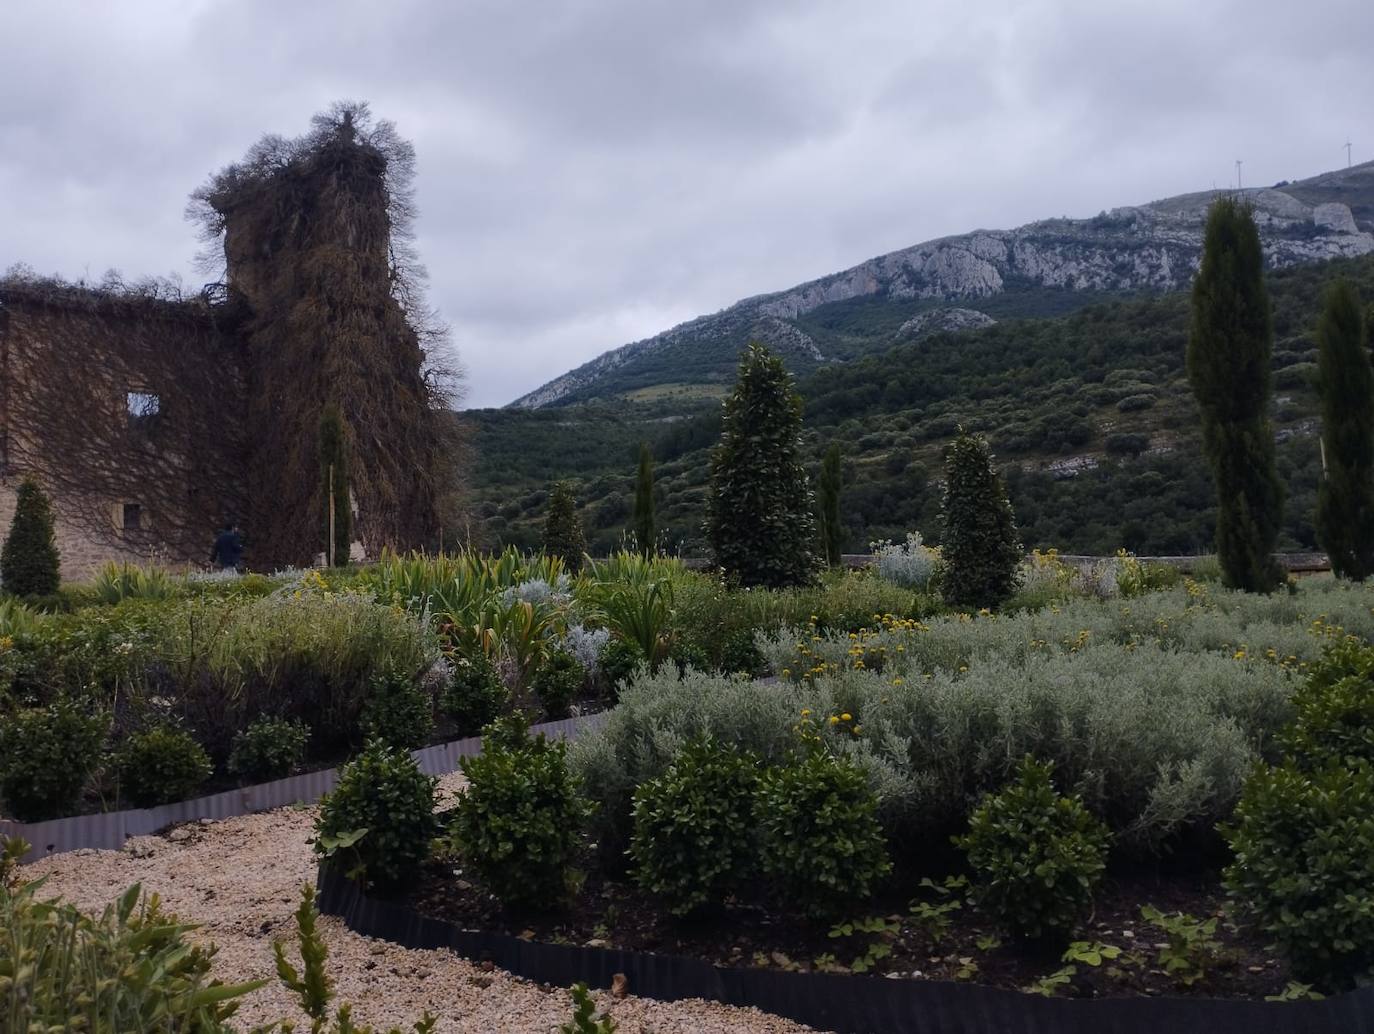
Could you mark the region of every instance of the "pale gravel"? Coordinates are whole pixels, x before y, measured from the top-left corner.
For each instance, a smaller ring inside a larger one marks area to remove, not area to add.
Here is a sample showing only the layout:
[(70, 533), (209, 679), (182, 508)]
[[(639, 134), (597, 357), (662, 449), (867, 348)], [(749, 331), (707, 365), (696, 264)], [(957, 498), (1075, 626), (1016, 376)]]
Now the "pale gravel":
[[(294, 1001), (275, 979), (272, 940), (286, 939), (291, 959), (298, 963), (293, 915), (303, 885), (314, 881), (316, 862), (308, 843), (315, 809), (287, 809), (215, 822), (185, 825), (160, 836), (132, 838), (121, 851), (81, 851), (53, 856), (25, 868), (33, 876), (48, 875), (44, 896), (60, 896), (87, 910), (97, 911), (136, 881), (185, 921), (202, 924), (194, 936), (218, 945), (214, 972), (227, 982), (267, 979), (270, 984), (246, 997), (234, 1022), (242, 1029), (280, 1019), (305, 1020)], [(396, 1023), (405, 1028), (426, 1009), (439, 1017), (437, 1030), (449, 1034), (501, 1031), (551, 1033), (571, 1016), (571, 999), (566, 989), (541, 990), (539, 986), (500, 970), (486, 971), (450, 951), (415, 951), (355, 934), (335, 918), (323, 917), (319, 925), (329, 951), (327, 966), (341, 1000), (354, 1003), (353, 1019), (386, 1028)], [(617, 1001), (602, 990), (594, 995), (599, 1011), (609, 1011), (623, 1034), (691, 1034), (739, 1031), (754, 1034), (801, 1034), (811, 1028), (752, 1009), (740, 1009), (702, 1000), (660, 1002), (631, 995)], [(451, 793), (462, 782), (459, 774), (441, 779), (441, 791)]]

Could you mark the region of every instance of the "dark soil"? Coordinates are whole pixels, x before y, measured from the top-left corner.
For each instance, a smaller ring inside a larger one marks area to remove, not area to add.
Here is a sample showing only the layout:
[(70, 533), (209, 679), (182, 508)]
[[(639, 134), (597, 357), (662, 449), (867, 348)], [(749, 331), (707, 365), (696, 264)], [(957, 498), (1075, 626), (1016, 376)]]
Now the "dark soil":
[[(1009, 941), (968, 904), (948, 912), (949, 929), (937, 934), (910, 914), (911, 897), (888, 896), (855, 910), (843, 919), (883, 918), (890, 923), (886, 932), (830, 937), (832, 925), (738, 899), (712, 915), (678, 919), (659, 909), (655, 898), (631, 883), (590, 875), (577, 895), (557, 912), (510, 914), (450, 863), (433, 862), (405, 900), (417, 912), (474, 928), (542, 941), (693, 957), (721, 966), (845, 972), (876, 943), (892, 950), (865, 971), (891, 978), (961, 980), (1022, 991), (1069, 965), (1061, 957), (1065, 944), (1031, 945)], [(1132, 874), (1107, 880), (1099, 891), (1094, 914), (1075, 932), (1075, 939), (1118, 947), (1122, 954), (1094, 965), (1074, 961), (1074, 972), (1053, 989), (1059, 996), (1096, 997), (1159, 995), (1260, 998), (1281, 993), (1291, 978), (1287, 965), (1254, 933), (1236, 925), (1224, 912), (1225, 896), (1215, 876)], [(1189, 983), (1165, 971), (1159, 950), (1166, 945), (1166, 932), (1142, 920), (1141, 906), (1148, 904), (1167, 914), (1182, 912), (1200, 919), (1217, 918), (1214, 938), (1221, 946), (1203, 956), (1203, 975)], [(950, 899), (916, 886), (915, 899), (938, 903)]]

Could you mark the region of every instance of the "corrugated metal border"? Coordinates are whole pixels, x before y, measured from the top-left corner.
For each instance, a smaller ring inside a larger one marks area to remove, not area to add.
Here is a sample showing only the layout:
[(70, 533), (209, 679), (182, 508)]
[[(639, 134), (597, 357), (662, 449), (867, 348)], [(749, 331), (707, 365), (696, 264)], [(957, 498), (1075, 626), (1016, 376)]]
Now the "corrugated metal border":
[[(33, 846), (22, 861), (29, 862), (54, 854), (83, 849), (119, 850), (128, 837), (152, 834), (171, 825), (204, 819), (219, 820), (273, 809), (299, 803), (311, 804), (331, 790), (338, 782), (338, 769), (332, 768), (157, 807), (70, 817), (27, 824), (0, 820), (0, 836), (20, 836)], [(458, 770), (461, 758), (481, 753), (481, 738), (472, 737), (411, 751), (422, 771), (429, 775), (444, 775)], [(530, 730), (555, 738), (574, 738), (579, 732), (599, 726), (604, 719), (604, 713), (539, 724)]]

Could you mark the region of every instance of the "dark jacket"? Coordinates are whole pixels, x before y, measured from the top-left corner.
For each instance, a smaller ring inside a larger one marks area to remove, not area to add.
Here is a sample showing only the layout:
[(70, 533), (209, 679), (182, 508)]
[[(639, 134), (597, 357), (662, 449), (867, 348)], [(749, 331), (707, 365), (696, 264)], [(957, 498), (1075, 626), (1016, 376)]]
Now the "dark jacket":
[(230, 529), (225, 529), (219, 533), (215, 540), (211, 556), (211, 563), (216, 564), (222, 568), (236, 568), (241, 564), (243, 549), (242, 537), (238, 532)]

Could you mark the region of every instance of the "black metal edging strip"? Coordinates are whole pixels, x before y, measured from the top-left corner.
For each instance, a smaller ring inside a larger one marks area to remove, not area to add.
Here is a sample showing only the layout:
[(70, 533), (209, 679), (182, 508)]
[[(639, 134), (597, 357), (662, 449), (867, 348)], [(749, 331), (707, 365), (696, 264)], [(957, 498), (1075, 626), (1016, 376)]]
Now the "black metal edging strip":
[(608, 988), (615, 973), (625, 973), (631, 994), (665, 1001), (698, 998), (759, 1010), (840, 1034), (1252, 1034), (1371, 1034), (1374, 1030), (1374, 986), (1315, 1002), (1271, 1003), (1257, 1001), (1142, 997), (1093, 1000), (1050, 999), (971, 984), (717, 967), (693, 958), (535, 942), (500, 934), (466, 930), (446, 921), (420, 915), (401, 904), (370, 897), (354, 882), (324, 866), (317, 877), (319, 911), (341, 918), (352, 931), (412, 948), (449, 948), (468, 959), (485, 960), (524, 979), (565, 987), (581, 980), (593, 987)]
[[(313, 803), (336, 786), (339, 769), (331, 768), (161, 806), (68, 817), (26, 824), (0, 819), (0, 837), (19, 836), (34, 846), (22, 861), (29, 862), (51, 855), (85, 848), (119, 850), (128, 837), (151, 834), (170, 825), (206, 819), (218, 820), (266, 811), (296, 803)], [(411, 751), (422, 771), (429, 775), (442, 775), (457, 771), (461, 758), (481, 753), (481, 738), (472, 737)], [(535, 725), (530, 732), (571, 739), (584, 730), (597, 727), (604, 719), (601, 713)]]

